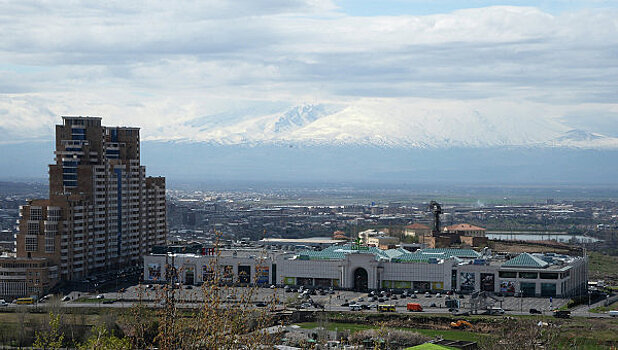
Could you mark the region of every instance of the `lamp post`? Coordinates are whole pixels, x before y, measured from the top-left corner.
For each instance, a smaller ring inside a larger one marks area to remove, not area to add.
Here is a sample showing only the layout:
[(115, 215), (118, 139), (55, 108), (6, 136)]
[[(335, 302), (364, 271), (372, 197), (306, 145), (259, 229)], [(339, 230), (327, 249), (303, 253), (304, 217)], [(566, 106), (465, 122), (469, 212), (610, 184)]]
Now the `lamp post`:
[(590, 294), (593, 294), (589, 292), (591, 291), (589, 289), (588, 294), (588, 316), (590, 316)]
[(524, 290), (520, 289), (520, 312), (523, 312), (523, 291)]

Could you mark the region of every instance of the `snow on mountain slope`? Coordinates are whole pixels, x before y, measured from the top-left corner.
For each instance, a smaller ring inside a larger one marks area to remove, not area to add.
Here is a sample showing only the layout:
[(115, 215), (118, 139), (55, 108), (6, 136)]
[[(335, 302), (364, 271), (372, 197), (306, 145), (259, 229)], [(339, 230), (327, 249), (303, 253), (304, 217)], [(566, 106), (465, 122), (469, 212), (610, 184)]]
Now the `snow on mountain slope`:
[[(380, 146), (421, 148), (428, 147), (550, 146), (585, 148), (618, 148), (618, 139), (574, 129), (557, 118), (543, 115), (544, 111), (522, 109), (517, 104), (478, 108), (463, 102), (449, 102), (428, 104), (375, 101), (369, 100), (347, 105), (330, 105), (324, 104), (295, 106), (281, 112), (232, 118), (230, 123), (209, 122), (209, 117), (202, 117), (198, 127), (193, 121), (183, 126), (193, 127), (194, 133), (187, 140), (224, 144), (373, 145)], [(210, 119), (214, 121), (221, 118), (215, 116)]]

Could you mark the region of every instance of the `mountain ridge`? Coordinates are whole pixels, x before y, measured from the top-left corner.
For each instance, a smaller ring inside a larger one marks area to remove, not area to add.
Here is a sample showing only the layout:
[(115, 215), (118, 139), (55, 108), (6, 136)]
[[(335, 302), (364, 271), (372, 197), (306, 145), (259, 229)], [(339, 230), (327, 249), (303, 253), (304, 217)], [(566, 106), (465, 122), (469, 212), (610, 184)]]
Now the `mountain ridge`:
[[(459, 106), (440, 106), (414, 109), (410, 107), (380, 103), (359, 103), (350, 105), (332, 104), (305, 104), (288, 107), (274, 113), (270, 110), (264, 113), (244, 110), (238, 113), (227, 114), (228, 120), (222, 124), (221, 115), (205, 116), (185, 121), (182, 125), (186, 135), (175, 138), (174, 142), (201, 142), (209, 144), (236, 145), (286, 145), (290, 146), (315, 145), (370, 145), (382, 147), (419, 148), (480, 148), (514, 146), (525, 147), (558, 147), (592, 149), (618, 149), (618, 138), (575, 128), (556, 118), (522, 114), (512, 117), (471, 108), (462, 110)], [(165, 137), (151, 137), (146, 139), (163, 141)]]

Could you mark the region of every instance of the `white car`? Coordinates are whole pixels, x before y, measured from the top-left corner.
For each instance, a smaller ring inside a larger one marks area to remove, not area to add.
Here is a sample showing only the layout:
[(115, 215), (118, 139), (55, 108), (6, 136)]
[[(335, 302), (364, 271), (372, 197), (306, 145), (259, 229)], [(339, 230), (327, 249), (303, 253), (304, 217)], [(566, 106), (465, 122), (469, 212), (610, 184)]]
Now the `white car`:
[(363, 307), (359, 304), (351, 304), (350, 306), (349, 304), (350, 311), (360, 311), (362, 308)]
[(8, 304), (5, 300), (1, 299), (3, 300), (0, 300), (0, 306), (8, 306)]
[(96, 299), (103, 299), (106, 297), (102, 294), (100, 294), (96, 296)]

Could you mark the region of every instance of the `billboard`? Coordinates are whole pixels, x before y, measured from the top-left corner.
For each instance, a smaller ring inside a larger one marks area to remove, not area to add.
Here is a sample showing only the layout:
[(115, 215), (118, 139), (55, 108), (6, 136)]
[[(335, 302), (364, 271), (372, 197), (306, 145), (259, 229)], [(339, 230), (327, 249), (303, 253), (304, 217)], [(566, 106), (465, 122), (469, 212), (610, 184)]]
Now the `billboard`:
[(483, 291), (494, 292), (495, 288), (495, 275), (492, 273), (481, 273), (481, 290)]
[(213, 281), (215, 277), (215, 272), (212, 266), (210, 265), (203, 265), (202, 268), (202, 275), (203, 281)]
[(473, 292), (475, 289), (475, 273), (473, 272), (461, 272), (460, 275), (460, 290), (463, 292)]
[(161, 278), (161, 266), (158, 264), (148, 264), (148, 278), (151, 280), (157, 280)]
[(256, 283), (259, 284), (268, 284), (269, 282), (269, 267), (265, 266), (257, 266), (255, 267), (256, 273)]
[(515, 282), (511, 281), (502, 281), (500, 284), (500, 292), (503, 293), (510, 294), (514, 294), (516, 289), (515, 286)]

